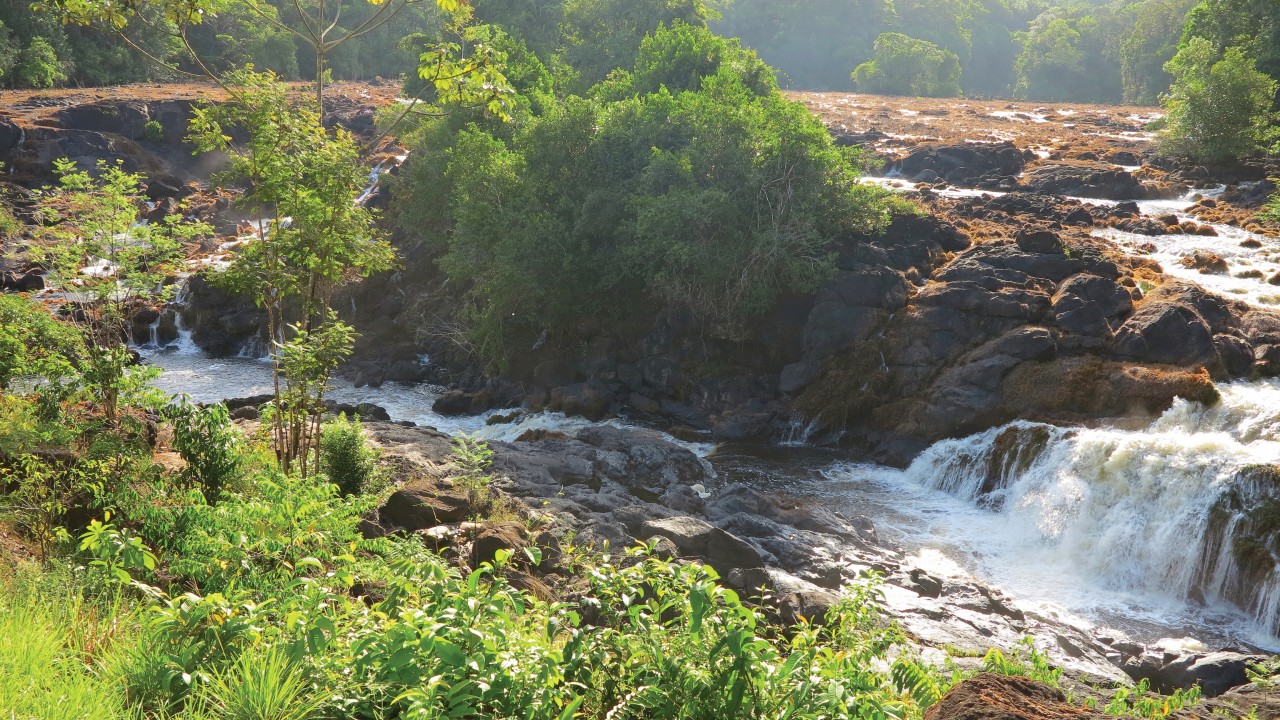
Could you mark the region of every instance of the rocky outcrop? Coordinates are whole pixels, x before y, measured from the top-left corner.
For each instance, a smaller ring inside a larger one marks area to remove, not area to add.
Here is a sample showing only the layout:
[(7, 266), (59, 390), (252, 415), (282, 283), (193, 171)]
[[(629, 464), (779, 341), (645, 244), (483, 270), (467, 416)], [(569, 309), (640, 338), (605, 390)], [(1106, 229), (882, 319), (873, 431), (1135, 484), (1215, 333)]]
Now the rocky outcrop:
[[(717, 569), (725, 584), (755, 598), (766, 587), (770, 609), (780, 621), (792, 622), (801, 617), (820, 623), (846, 584), (872, 569), (884, 575), (883, 606), (919, 645), (938, 648), (967, 648), (981, 653), (991, 646), (1012, 649), (1028, 633), (1046, 642), (1041, 649), (1076, 674), (1107, 682), (1125, 682), (1125, 676), (1108, 657), (1112, 647), (1081, 630), (1024, 610), (1002, 592), (967, 578), (937, 577), (916, 566), (906, 553), (880, 538), (867, 518), (846, 517), (819, 502), (767, 493), (733, 482), (728, 468), (718, 468), (654, 432), (605, 426), (584, 429), (571, 438), (557, 433), (509, 443), (494, 442), (493, 487), (520, 500), (554, 535), (561, 530), (573, 530), (577, 544), (625, 548), (639, 541), (650, 542), (661, 557), (703, 561)], [(468, 493), (451, 482), (451, 438), (433, 430), (370, 422), (364, 425), (387, 456), (410, 478), (364, 525), (365, 534), (400, 533), (417, 537), (432, 548), (452, 547), (464, 562), (475, 563), (501, 549), (515, 549), (535, 542), (549, 559), (555, 553), (555, 542), (472, 521), (478, 511)], [(458, 533), (468, 536), (469, 549), (458, 551)]]
[(1249, 682), (1248, 669), (1266, 660), (1267, 656), (1225, 651), (1179, 655), (1154, 649), (1125, 659), (1122, 666), (1125, 672), (1136, 681), (1147, 680), (1156, 692), (1170, 693), (1176, 690), (1198, 686), (1206, 697), (1216, 697)]
[(920, 181), (933, 181), (943, 179), (951, 183), (971, 187), (997, 187), (1004, 183), (1008, 183), (1022, 173), (1026, 163), (1027, 155), (1009, 142), (994, 143), (970, 143), (947, 145), (926, 145), (918, 148), (896, 163), (896, 168), (904, 178)]
[(1028, 172), (1023, 181), (1024, 186), (1032, 192), (1047, 194), (1117, 200), (1129, 200), (1148, 196), (1148, 191), (1132, 173), (1103, 164), (1060, 164), (1042, 166)]

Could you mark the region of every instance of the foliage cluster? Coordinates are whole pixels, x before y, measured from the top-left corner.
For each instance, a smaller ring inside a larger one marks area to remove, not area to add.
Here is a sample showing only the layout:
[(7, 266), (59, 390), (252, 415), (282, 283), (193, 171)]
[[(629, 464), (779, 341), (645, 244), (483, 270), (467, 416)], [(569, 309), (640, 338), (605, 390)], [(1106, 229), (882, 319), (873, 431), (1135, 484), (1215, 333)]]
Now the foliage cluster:
[[(273, 405), (268, 417), (278, 458), (286, 471), (296, 468), (304, 475), (316, 471), (320, 458), (320, 424), (331, 375), (352, 350), (356, 334), (331, 308), (332, 293), (346, 282), (390, 268), (396, 255), (376, 225), (373, 211), (354, 200), (366, 180), (354, 137), (340, 127), (331, 132), (324, 126), (317, 107), (295, 107), (277, 76), (245, 70), (229, 74), (225, 82), (239, 90), (236, 101), (197, 109), (191, 125), (192, 139), (199, 150), (228, 152), (231, 165), (217, 180), (246, 187), (238, 202), (260, 220), (252, 241), (238, 249), (230, 266), (212, 277), (219, 284), (248, 296), (267, 311), (275, 380)], [(244, 143), (233, 141), (235, 130), (247, 137)]]
[(1277, 82), (1255, 68), (1254, 62), (1241, 47), (1228, 47), (1219, 58), (1210, 41), (1199, 37), (1192, 37), (1166, 66), (1176, 78), (1168, 100), (1167, 130), (1162, 139), (1161, 152), (1202, 162), (1220, 163), (1245, 157), (1266, 145), (1274, 134), (1272, 104), (1276, 96)]
[(632, 317), (652, 317), (659, 307), (688, 306), (713, 334), (732, 338), (785, 294), (813, 289), (833, 270), (832, 243), (885, 221), (891, 208), (881, 191), (856, 182), (862, 163), (856, 151), (835, 147), (824, 127), (802, 107), (780, 97), (768, 68), (749, 52), (701, 27), (677, 23), (644, 39), (631, 72), (616, 72), (584, 97), (571, 96), (537, 115), (527, 114), (512, 127), (439, 121), (423, 129), (424, 148), (412, 158), (407, 181), (400, 187), (403, 227), (431, 245), (447, 275), (469, 289), (474, 322), (471, 339), (488, 360), (503, 361), (516, 347), (533, 345), (537, 339), (572, 345), (593, 330), (623, 328)]
[(909, 77), (893, 84), (886, 79), (872, 85), (856, 78), (851, 85), (847, 70), (869, 62), (883, 63), (877, 44), (886, 32), (933, 44), (939, 51), (956, 55), (960, 89), (967, 95), (1012, 96), (1043, 100), (1154, 103), (1172, 80), (1161, 67), (1175, 52), (1186, 15), (1197, 0), (1081, 0), (1062, 2), (1033, 0), (789, 0), (738, 0), (725, 8), (722, 21), (713, 25), (719, 32), (740, 37), (780, 70), (788, 84), (799, 89), (844, 90), (858, 88), (898, 94), (914, 94)]
[(873, 58), (856, 68), (852, 76), (859, 91), (883, 94), (903, 93), (915, 96), (938, 97), (957, 96), (961, 94), (960, 83), (961, 69), (956, 54), (925, 40), (915, 39), (899, 33), (884, 33), (875, 40)]

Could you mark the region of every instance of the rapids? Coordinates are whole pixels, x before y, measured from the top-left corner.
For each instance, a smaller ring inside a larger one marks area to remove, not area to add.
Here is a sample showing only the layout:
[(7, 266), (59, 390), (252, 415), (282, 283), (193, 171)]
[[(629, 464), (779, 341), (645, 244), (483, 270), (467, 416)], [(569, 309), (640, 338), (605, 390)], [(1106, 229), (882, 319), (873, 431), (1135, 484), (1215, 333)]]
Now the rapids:
[(810, 481), (805, 488), (848, 511), (880, 516), (876, 526), (891, 533), (931, 572), (946, 576), (977, 576), (1011, 594), (1026, 608), (1119, 628), (1148, 643), (1171, 634), (1280, 649), (1280, 578), (1273, 567), (1255, 576), (1236, 557), (1253, 506), (1272, 501), (1280, 489), (1259, 482), (1258, 466), (1280, 462), (1280, 380), (1223, 384), (1223, 403), (1212, 408), (1181, 400), (1144, 429), (1064, 428), (1019, 421), (964, 438), (945, 440), (927, 449), (905, 471), (864, 464), (836, 464), (823, 471), (828, 487)]

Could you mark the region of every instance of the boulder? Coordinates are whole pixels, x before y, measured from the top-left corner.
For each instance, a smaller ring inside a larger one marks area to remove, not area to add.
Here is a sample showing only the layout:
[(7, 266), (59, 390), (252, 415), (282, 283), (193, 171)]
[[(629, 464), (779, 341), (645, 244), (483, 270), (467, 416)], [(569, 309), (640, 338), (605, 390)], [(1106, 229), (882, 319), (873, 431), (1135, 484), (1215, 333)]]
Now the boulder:
[(1215, 697), (1249, 682), (1246, 671), (1252, 665), (1264, 660), (1266, 656), (1250, 655), (1226, 651), (1178, 656), (1148, 651), (1125, 662), (1122, 669), (1136, 681), (1149, 680), (1156, 691), (1167, 693), (1198, 685), (1206, 697)]
[(142, 138), (146, 121), (150, 120), (147, 106), (143, 103), (129, 102), (102, 102), (96, 103), (71, 105), (52, 113), (52, 119), (64, 128), (72, 130), (81, 130), (120, 135), (131, 140), (137, 140)]
[(445, 524), (459, 523), (476, 516), (478, 509), (471, 504), (468, 493), (464, 490), (445, 487), (433, 482), (423, 480), (410, 483), (391, 495), (378, 511), (379, 524), (386, 528), (396, 528), (410, 532), (426, 529)]
[(852, 307), (834, 302), (825, 302), (814, 306), (805, 325), (804, 338), (804, 349), (807, 356), (820, 359), (845, 349), (869, 336), (886, 315), (884, 311), (870, 307)]
[(1176, 365), (1201, 365), (1214, 363), (1218, 357), (1210, 330), (1201, 318), (1187, 308), (1179, 306), (1148, 306), (1143, 308), (1121, 327), (1116, 334), (1116, 348), (1121, 355), (1148, 362)]
[(16, 292), (37, 292), (45, 287), (44, 277), (36, 272), (7, 271), (0, 274), (0, 290)]
[(1064, 253), (1064, 245), (1060, 237), (1055, 233), (1049, 230), (1030, 228), (1023, 227), (1018, 233), (1015, 240), (1018, 247), (1022, 250), (1029, 253), (1060, 255)]
[[(945, 179), (952, 184), (974, 185), (984, 176), (1014, 178), (1022, 173), (1026, 163), (1026, 156), (1011, 142), (995, 143), (967, 143), (947, 145), (925, 145), (916, 148), (897, 165), (902, 176), (914, 178), (928, 177)], [(928, 170), (935, 174), (931, 176), (924, 175)]]
[(25, 134), (21, 127), (9, 119), (0, 117), (0, 154), (8, 152), (17, 148), (23, 141)]
[(660, 536), (668, 538), (678, 547), (683, 555), (700, 559), (724, 573), (736, 568), (756, 568), (765, 566), (761, 556), (749, 543), (704, 521), (688, 516), (646, 521), (640, 531), (641, 540)]
[(523, 528), (519, 523), (511, 522), (486, 524), (473, 541), (472, 552), (472, 567), (477, 568), (484, 563), (494, 563), (498, 550), (504, 550), (516, 552), (527, 545)]

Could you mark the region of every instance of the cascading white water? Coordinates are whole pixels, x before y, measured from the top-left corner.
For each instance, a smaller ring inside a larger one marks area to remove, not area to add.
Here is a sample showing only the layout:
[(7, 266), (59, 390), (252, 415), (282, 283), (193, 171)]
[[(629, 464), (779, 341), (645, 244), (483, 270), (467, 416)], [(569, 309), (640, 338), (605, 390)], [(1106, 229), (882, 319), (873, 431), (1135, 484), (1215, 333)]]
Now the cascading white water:
[[(1251, 569), (1238, 558), (1241, 533), (1249, 527), (1247, 512), (1264, 498), (1280, 498), (1280, 489), (1257, 481), (1257, 466), (1280, 463), (1280, 381), (1264, 381), (1223, 385), (1224, 401), (1213, 409), (1180, 400), (1146, 430), (1070, 429), (1018, 422), (965, 438), (940, 442), (925, 452), (895, 480), (944, 493), (986, 509), (989, 516), (959, 530), (962, 542), (981, 554), (983, 569), (1018, 593), (1019, 585), (1047, 582), (1060, 587), (1081, 587), (1177, 602), (1202, 599), (1209, 603), (1229, 603), (1248, 613), (1269, 636), (1280, 630), (1280, 574), (1265, 566)], [(1243, 497), (1235, 506), (1224, 505), (1224, 497)]]

